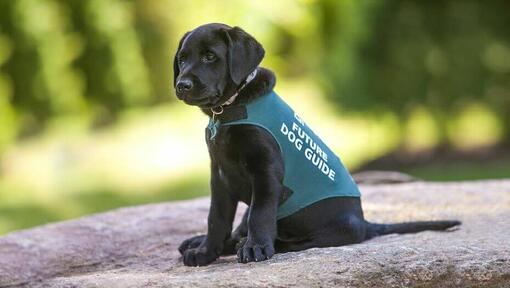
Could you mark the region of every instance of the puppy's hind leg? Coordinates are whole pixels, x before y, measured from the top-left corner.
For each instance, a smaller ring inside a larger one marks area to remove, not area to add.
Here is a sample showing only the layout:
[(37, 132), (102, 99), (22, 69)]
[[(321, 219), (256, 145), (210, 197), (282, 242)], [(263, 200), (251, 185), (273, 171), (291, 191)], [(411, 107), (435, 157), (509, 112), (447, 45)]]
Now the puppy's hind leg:
[(205, 239), (206, 237), (206, 235), (198, 235), (193, 237), (192, 237), (183, 241), (179, 247), (178, 250), (179, 251), (182, 256), (186, 250), (197, 248)]
[[(230, 237), (225, 240), (223, 249), (221, 255), (232, 255), (237, 253), (238, 245), (241, 241), (246, 238), (247, 234), (247, 220), (249, 213), (249, 209), (247, 209), (243, 217), (241, 223), (237, 227), (232, 233)], [(178, 249), (182, 256), (186, 250), (191, 249), (197, 248), (205, 239), (207, 235), (198, 235), (185, 240), (182, 243)]]
[(359, 243), (365, 240), (366, 236), (366, 222), (355, 215), (341, 215), (326, 227), (317, 231), (308, 239), (300, 241), (291, 242), (276, 240), (275, 247), (277, 253), (282, 253), (294, 251), (299, 251), (311, 248), (336, 247), (351, 244)]

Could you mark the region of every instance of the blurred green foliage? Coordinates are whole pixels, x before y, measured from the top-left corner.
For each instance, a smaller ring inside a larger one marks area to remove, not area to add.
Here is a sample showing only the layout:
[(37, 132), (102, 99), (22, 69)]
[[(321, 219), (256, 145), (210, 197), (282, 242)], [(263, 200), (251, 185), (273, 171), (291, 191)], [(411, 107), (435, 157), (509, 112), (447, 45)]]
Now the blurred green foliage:
[[(258, 4), (239, 1), (99, 0), (0, 0), (0, 118), (2, 125), (0, 148), (9, 142), (43, 131), (48, 120), (57, 115), (84, 115), (93, 127), (112, 123), (123, 109), (134, 106), (146, 107), (171, 100), (171, 57), (180, 35), (194, 27), (183, 25), (191, 15), (195, 24), (202, 14), (211, 14), (230, 23), (248, 24), (246, 28), (257, 27), (254, 31), (269, 51), (267, 65), (277, 69), (281, 77), (313, 77), (323, 84), (324, 91), (342, 111), (357, 111), (381, 114), (391, 111), (403, 120), (409, 120), (417, 110), (424, 109), (431, 115), (440, 133), (439, 142), (445, 142), (448, 118), (460, 113), (465, 105), (479, 105), (493, 112), (502, 129), (495, 132), (498, 138), (508, 139), (510, 128), (509, 108), (510, 104), (510, 18), (510, 2), (504, 0), (482, 1), (469, 0), (461, 1), (355, 0), (262, 1)], [(265, 11), (270, 3), (280, 12)]]
[(156, 5), (147, 5), (152, 1), (130, 1), (114, 0), (110, 1), (80, 0), (59, 1), (49, 0), (23, 0), (17, 1), (1, 0), (0, 5), (0, 57), (1, 81), (0, 92), (4, 101), (0, 103), (0, 109), (9, 111), (16, 120), (19, 137), (33, 134), (42, 130), (48, 119), (57, 115), (89, 114), (94, 124), (110, 123), (121, 110), (129, 106), (154, 104), (162, 100), (168, 93), (170, 75), (168, 54), (171, 49), (170, 34), (164, 21), (158, 21), (163, 15)]
[(330, 88), (328, 95), (345, 110), (381, 113), (391, 111), (405, 121), (415, 113), (417, 109), (425, 107), (433, 116), (444, 139), (448, 126), (447, 120), (452, 118), (467, 106), (477, 104), (494, 112), (500, 125), (504, 125), (501, 137), (508, 139), (510, 135), (510, 31), (510, 2), (505, 0), (479, 1), (472, 0), (456, 1), (415, 1), (397, 0), (375, 1), (332, 1), (318, 2), (325, 14), (322, 20), (322, 38), (325, 44), (324, 63), (324, 73)]

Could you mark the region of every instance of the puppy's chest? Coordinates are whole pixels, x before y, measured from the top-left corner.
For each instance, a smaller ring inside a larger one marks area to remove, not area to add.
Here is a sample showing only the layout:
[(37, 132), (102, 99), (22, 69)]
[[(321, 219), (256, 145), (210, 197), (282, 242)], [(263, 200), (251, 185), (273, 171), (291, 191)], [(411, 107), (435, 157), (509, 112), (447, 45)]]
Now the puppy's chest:
[[(215, 164), (214, 166), (221, 181), (232, 195), (233, 198), (241, 201), (249, 205), (251, 198), (251, 187), (249, 174), (246, 168), (246, 164), (240, 152), (236, 148), (234, 144), (229, 140), (226, 135), (220, 132), (214, 140), (208, 140), (208, 146), (211, 159)], [(227, 137), (218, 137), (220, 136), (225, 136)]]
[(229, 127), (223, 127), (219, 129), (217, 136), (212, 139), (206, 134), (208, 148), (211, 160), (221, 169), (223, 178), (230, 181), (241, 181), (244, 179), (248, 179), (246, 165), (242, 143), (236, 138), (240, 137), (234, 134), (236, 133), (231, 133)]
[(219, 127), (217, 133), (214, 137), (211, 137), (211, 132), (206, 128), (206, 140), (211, 160), (215, 161), (219, 163), (223, 163), (232, 162), (232, 164), (242, 161), (242, 157), (241, 152), (242, 149), (240, 141), (238, 140), (239, 136), (235, 133), (231, 132), (231, 127)]

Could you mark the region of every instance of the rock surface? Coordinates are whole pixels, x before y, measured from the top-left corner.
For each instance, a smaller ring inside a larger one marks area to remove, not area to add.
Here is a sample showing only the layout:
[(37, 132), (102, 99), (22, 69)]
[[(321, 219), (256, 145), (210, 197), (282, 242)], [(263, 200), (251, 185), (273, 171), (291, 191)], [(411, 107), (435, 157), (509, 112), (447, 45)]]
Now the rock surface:
[(464, 222), (460, 229), (450, 232), (424, 232), (416, 234), (383, 236), (360, 244), (276, 255), (270, 261), (239, 265), (234, 257), (224, 257), (209, 266), (196, 268), (183, 266), (176, 247), (186, 238), (205, 231), (209, 200), (205, 198), (195, 200), (151, 205), (120, 209), (71, 221), (42, 226), (37, 228), (8, 234), (0, 239), (0, 287), (261, 287), (275, 286), (328, 287), (334, 286), (349, 287), (510, 287), (510, 180), (443, 183), (417, 182), (393, 185), (361, 185), (366, 218), (374, 222), (389, 222), (432, 219), (458, 219)]

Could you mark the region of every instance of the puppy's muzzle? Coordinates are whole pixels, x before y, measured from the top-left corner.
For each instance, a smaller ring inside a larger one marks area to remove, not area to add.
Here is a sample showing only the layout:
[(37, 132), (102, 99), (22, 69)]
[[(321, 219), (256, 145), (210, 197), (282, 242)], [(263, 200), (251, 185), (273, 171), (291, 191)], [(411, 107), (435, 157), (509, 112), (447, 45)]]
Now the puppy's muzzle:
[(193, 88), (193, 83), (191, 79), (180, 79), (176, 85), (176, 88), (177, 96), (179, 96), (182, 100), (182, 96), (185, 94), (190, 92)]

